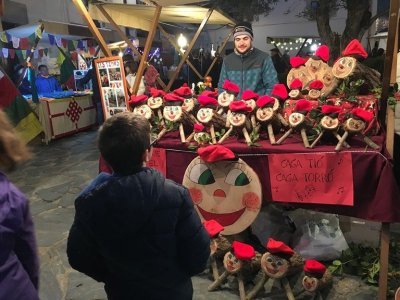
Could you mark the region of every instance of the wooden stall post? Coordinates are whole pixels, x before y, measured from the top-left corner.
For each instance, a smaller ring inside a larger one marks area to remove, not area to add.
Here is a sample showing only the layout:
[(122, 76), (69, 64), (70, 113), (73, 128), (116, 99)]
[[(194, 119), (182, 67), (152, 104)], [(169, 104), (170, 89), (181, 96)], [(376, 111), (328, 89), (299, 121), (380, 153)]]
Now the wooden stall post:
[(139, 88), (140, 81), (144, 72), (147, 57), (148, 57), (155, 34), (159, 20), (162, 8), (161, 6), (157, 5), (156, 4), (156, 8), (149, 33), (147, 37), (144, 49), (136, 75), (134, 84), (132, 94), (136, 94)]
[[(129, 48), (131, 48), (134, 53), (138, 56), (140, 60), (142, 59), (142, 55), (141, 54), (126, 35), (108, 13), (102, 5), (98, 5), (96, 6), (100, 11), (113, 27), (114, 29), (120, 37), (122, 39), (126, 42)], [(162, 81), (160, 77), (157, 77), (157, 81), (160, 86), (164, 88), (166, 87), (165, 83)]]
[(105, 41), (99, 30), (95, 24), (93, 20), (89, 14), (85, 6), (82, 2), (82, 0), (72, 0), (73, 3), (76, 7), (78, 11), (86, 22), (87, 23), (90, 30), (98, 42), (102, 51), (104, 55), (108, 57), (112, 56), (112, 54), (110, 50), (109, 50)]
[(182, 57), (179, 64), (178, 64), (177, 68), (169, 82), (167, 86), (167, 90), (170, 90), (173, 83), (177, 77), (184, 63), (187, 59), (192, 49), (200, 34), (207, 22), (213, 11), (213, 8), (210, 8), (207, 13), (200, 25), (189, 45), (187, 50), (182, 55)]

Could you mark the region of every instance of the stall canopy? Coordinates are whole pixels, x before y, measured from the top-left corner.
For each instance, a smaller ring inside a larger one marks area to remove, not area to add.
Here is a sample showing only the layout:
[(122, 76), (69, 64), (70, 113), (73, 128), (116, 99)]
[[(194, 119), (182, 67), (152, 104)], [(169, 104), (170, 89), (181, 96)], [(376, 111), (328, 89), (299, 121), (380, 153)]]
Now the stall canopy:
[[(97, 7), (100, 4), (114, 20), (117, 20), (118, 25), (150, 31), (156, 8), (155, 6), (139, 5), (115, 4), (111, 4), (101, 2), (89, 5), (89, 12), (92, 18), (104, 22), (109, 22), (107, 19)], [(203, 20), (209, 9), (201, 6), (184, 5), (180, 6), (167, 6), (162, 9), (159, 20), (160, 23), (187, 23), (200, 24)], [(234, 19), (229, 18), (216, 10), (214, 10), (207, 22), (209, 24), (213, 24), (233, 26), (235, 23)], [(186, 2), (195, 2), (193, 1), (172, 1), (177, 3)], [(157, 1), (161, 6), (162, 2), (166, 2), (171, 3), (171, 1)]]

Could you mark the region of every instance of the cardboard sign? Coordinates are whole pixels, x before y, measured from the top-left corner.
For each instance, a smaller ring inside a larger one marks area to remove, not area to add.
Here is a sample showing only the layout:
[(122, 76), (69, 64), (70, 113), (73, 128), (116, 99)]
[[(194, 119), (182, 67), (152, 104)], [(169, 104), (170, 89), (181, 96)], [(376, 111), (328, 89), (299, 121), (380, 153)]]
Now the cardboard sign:
[(166, 176), (166, 149), (162, 148), (157, 148), (153, 147), (152, 150), (152, 156), (150, 161), (146, 163), (147, 167), (153, 168), (157, 170), (165, 176)]
[(351, 153), (339, 153), (326, 153), (294, 154), (272, 154), (268, 156), (272, 201), (283, 202), (308, 203), (340, 205), (346, 205), (350, 206), (354, 205), (352, 161)]

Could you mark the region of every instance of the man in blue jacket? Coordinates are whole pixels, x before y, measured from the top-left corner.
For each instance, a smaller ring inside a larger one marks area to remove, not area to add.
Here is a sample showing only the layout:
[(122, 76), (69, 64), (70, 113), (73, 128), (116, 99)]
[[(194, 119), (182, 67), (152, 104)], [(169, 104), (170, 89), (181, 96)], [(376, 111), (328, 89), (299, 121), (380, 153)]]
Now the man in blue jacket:
[(253, 47), (252, 43), (253, 37), (253, 33), (251, 24), (247, 22), (236, 24), (233, 35), (235, 48), (234, 47), (234, 52), (225, 57), (222, 66), (220, 74), (218, 86), (219, 92), (223, 91), (222, 87), (225, 80), (227, 79), (240, 86), (240, 94), (236, 97), (240, 100), (241, 94), (244, 90), (251, 90), (260, 95), (265, 95), (270, 93), (274, 85), (278, 83), (277, 74), (270, 56), (266, 53), (258, 49)]
[(51, 93), (57, 91), (61, 91), (62, 89), (57, 79), (53, 76), (49, 75), (48, 67), (45, 65), (40, 65), (38, 68), (39, 73), (35, 81), (35, 82), (37, 89), (38, 94)]
[(100, 130), (98, 143), (101, 154), (114, 171), (112, 175), (101, 173), (81, 194), (75, 201), (76, 215), (68, 237), (67, 252), (70, 264), (75, 269), (97, 280), (105, 283), (105, 290), (110, 300), (123, 300), (142, 299), (146, 300), (171, 299), (177, 300), (192, 299), (193, 289), (190, 277), (204, 270), (210, 253), (209, 237), (194, 209), (191, 198), (186, 188), (170, 180), (164, 178), (158, 171), (143, 166), (151, 157), (150, 126), (147, 120), (128, 111), (113, 116), (105, 122)]

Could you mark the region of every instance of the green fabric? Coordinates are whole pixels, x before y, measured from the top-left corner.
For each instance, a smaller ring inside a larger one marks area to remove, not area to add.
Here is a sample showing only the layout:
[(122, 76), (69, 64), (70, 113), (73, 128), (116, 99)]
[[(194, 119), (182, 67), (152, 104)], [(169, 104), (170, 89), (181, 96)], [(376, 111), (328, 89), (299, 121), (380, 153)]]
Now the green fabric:
[(39, 99), (37, 89), (35, 82), (36, 77), (35, 72), (33, 68), (28, 68), (27, 73), (28, 71), (28, 79), (31, 85), (32, 101), (35, 103), (39, 103)]
[(63, 84), (67, 82), (73, 76), (73, 72), (75, 68), (75, 67), (70, 58), (70, 57), (67, 56), (60, 66), (60, 83)]
[(15, 100), (10, 105), (5, 108), (4, 109), (10, 120), (14, 125), (15, 126), (17, 126), (20, 121), (29, 115), (32, 111), (27, 101), (20, 95), (18, 95)]

